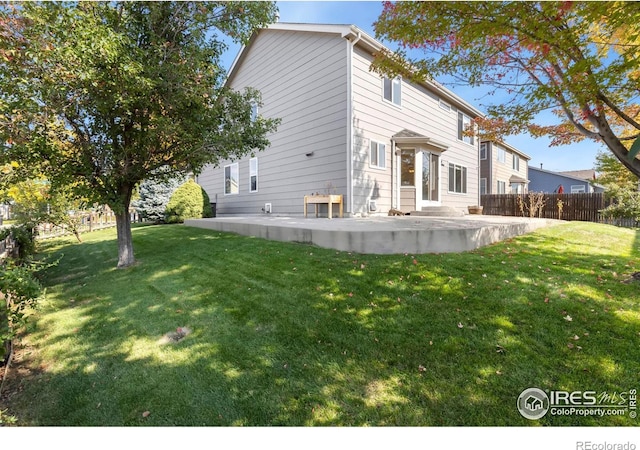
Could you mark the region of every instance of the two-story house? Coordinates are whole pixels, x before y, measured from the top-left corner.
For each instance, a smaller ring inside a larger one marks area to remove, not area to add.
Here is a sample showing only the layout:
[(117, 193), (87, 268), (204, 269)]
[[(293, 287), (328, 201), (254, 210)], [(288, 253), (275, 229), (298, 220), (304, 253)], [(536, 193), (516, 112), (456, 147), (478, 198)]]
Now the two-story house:
[(509, 145), (503, 142), (487, 141), (482, 141), (480, 145), (480, 194), (499, 194), (526, 193), (528, 190), (528, 163), (531, 159), (528, 155)]
[(207, 167), (197, 178), (215, 204), (218, 215), (261, 214), (265, 212), (281, 215), (300, 215), (303, 211), (303, 197), (314, 193), (343, 195), (345, 216), (385, 214), (392, 208), (410, 212), (436, 205), (466, 211), (467, 206), (479, 204), (479, 158), (477, 138), (464, 132), (481, 112), (439, 84), (429, 81), (416, 83), (400, 78), (388, 79), (370, 70), (373, 55), (385, 47), (356, 26), (311, 24), (276, 23), (255, 33), (248, 44), (242, 48), (229, 71), (226, 84), (234, 90), (252, 87), (261, 91), (263, 106), (256, 113), (266, 117), (282, 119), (278, 130), (267, 137), (271, 145), (264, 151), (237, 161), (225, 161), (218, 167)]

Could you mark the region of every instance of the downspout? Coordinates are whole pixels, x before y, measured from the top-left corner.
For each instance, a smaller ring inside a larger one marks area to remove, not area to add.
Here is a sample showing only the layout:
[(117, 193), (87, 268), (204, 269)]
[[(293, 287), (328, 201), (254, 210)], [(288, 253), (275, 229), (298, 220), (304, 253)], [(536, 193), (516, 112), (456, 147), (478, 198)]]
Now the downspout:
[(395, 153), (396, 151), (396, 144), (394, 139), (392, 137), (391, 142), (391, 205), (392, 209), (400, 209), (399, 204), (399, 199), (397, 198), (397, 194), (399, 191), (399, 187), (396, 189), (395, 182), (397, 178), (396, 175), (397, 157)]
[(353, 99), (353, 48), (361, 38), (361, 32), (358, 32), (356, 37), (353, 41), (347, 40), (348, 61), (347, 70), (347, 189), (348, 197), (346, 211), (348, 215), (354, 216), (354, 201), (353, 197), (354, 193), (353, 178), (354, 178), (353, 159)]

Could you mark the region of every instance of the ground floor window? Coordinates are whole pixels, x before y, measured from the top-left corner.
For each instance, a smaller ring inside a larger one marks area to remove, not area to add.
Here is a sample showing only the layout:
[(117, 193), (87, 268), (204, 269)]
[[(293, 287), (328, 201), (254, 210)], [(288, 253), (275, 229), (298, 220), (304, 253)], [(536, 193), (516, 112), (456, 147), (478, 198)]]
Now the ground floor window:
[(385, 144), (377, 142), (372, 140), (370, 143), (370, 166), (373, 167), (382, 169), (386, 168), (386, 148)]
[(250, 192), (257, 192), (258, 188), (258, 159), (254, 157), (250, 159)]
[(571, 185), (571, 193), (585, 193), (586, 191), (586, 189), (584, 185)]
[(239, 190), (239, 174), (238, 163), (234, 163), (224, 167), (224, 171), (225, 183), (224, 191), (225, 195), (234, 194), (238, 194)]
[(506, 192), (506, 182), (502, 181), (497, 181), (497, 194), (505, 194)]
[(466, 167), (450, 163), (449, 166), (449, 192), (460, 193), (467, 193), (467, 169)]
[(480, 194), (483, 195), (487, 194), (487, 178), (481, 178), (480, 181)]
[(512, 183), (511, 186), (511, 193), (516, 194), (523, 194), (524, 192), (524, 185), (521, 183)]

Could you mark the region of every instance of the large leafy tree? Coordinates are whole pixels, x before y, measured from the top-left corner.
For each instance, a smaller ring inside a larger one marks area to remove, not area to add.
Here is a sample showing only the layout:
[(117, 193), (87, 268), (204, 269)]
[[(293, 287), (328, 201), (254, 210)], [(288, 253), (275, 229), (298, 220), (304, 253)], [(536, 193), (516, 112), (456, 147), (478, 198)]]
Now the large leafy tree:
[[(416, 77), (437, 77), (443, 75), (454, 75), (457, 82), (478, 86), (489, 86), (491, 94), (501, 89), (509, 100), (500, 104), (487, 105), (488, 119), (479, 122), (485, 134), (492, 138), (527, 130), (535, 136), (551, 135), (553, 144), (562, 144), (586, 138), (604, 143), (620, 162), (636, 176), (640, 176), (640, 161), (636, 156), (640, 150), (640, 109), (637, 104), (640, 85), (640, 3), (634, 2), (386, 2), (375, 28), (377, 37), (399, 42), (402, 46), (397, 53), (386, 52), (379, 54), (374, 66), (378, 71)], [(535, 120), (544, 110), (553, 110), (560, 117), (556, 125), (539, 125)]]
[(277, 10), (272, 2), (154, 2), (4, 3), (0, 9), (0, 143), (4, 143), (0, 162), (18, 161), (23, 168), (37, 167), (54, 186), (73, 186), (74, 193), (91, 201), (109, 205), (117, 215), (118, 267), (126, 267), (134, 262), (129, 215), (129, 208), (134, 187), (143, 179), (170, 177), (177, 172), (198, 172), (204, 165), (266, 149), (268, 133), (275, 129), (278, 120), (251, 117), (252, 103), (260, 103), (259, 93), (250, 89), (236, 93), (224, 87), (224, 71), (220, 64), (225, 35), (242, 42), (247, 41), (254, 30), (274, 20)]

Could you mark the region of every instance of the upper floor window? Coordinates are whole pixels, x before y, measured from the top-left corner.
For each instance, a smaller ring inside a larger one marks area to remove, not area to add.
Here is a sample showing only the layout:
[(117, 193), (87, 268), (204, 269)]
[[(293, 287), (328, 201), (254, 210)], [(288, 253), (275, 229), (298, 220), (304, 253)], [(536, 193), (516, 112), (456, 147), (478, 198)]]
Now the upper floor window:
[(469, 144), (474, 145), (474, 135), (469, 135), (466, 133), (472, 129), (472, 125), (471, 118), (461, 112), (458, 112), (458, 139)]
[(506, 152), (504, 148), (498, 147), (497, 150), (497, 158), (498, 162), (503, 163), (507, 162), (506, 161)]
[(257, 103), (252, 101), (251, 104), (251, 113), (250, 120), (251, 122), (255, 122), (258, 116), (258, 114), (259, 108)]
[(519, 162), (520, 160), (518, 155), (514, 154), (513, 155), (513, 159), (512, 166), (513, 170), (518, 171), (519, 171)]
[(439, 100), (439, 104), (440, 108), (448, 112), (451, 111), (451, 106), (447, 103), (441, 100)]
[(401, 78), (397, 77), (392, 79), (385, 77), (383, 79), (383, 98), (388, 101), (398, 106), (401, 106)]
[(488, 145), (485, 141), (485, 143), (481, 143), (480, 148), (480, 159), (482, 160), (486, 160), (487, 158), (487, 151)]
[(370, 143), (370, 166), (383, 169), (386, 168), (386, 145), (372, 140)]

